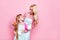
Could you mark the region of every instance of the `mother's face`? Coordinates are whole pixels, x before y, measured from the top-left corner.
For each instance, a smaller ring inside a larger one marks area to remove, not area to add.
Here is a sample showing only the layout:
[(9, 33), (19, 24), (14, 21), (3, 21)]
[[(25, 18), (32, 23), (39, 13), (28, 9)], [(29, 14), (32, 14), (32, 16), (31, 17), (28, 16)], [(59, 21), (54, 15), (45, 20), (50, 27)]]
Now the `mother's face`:
[(35, 14), (39, 12), (38, 11), (37, 6), (34, 6), (33, 9), (33, 11)]
[(31, 6), (30, 9), (31, 14), (32, 13), (36, 13), (35, 14), (38, 12), (36, 4), (35, 6)]
[(30, 14), (34, 13), (33, 12), (33, 7), (30, 7)]

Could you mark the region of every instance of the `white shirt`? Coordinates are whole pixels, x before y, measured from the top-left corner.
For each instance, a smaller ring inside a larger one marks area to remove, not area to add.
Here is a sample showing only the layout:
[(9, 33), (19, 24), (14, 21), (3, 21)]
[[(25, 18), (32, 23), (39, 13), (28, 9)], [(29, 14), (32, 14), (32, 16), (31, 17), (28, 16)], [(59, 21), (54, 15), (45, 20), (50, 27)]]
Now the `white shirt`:
[(24, 29), (24, 25), (19, 23), (18, 26), (18, 35), (22, 35), (21, 34)]
[(27, 25), (29, 30), (32, 28), (32, 19), (31, 19), (27, 17), (26, 17), (24, 21)]

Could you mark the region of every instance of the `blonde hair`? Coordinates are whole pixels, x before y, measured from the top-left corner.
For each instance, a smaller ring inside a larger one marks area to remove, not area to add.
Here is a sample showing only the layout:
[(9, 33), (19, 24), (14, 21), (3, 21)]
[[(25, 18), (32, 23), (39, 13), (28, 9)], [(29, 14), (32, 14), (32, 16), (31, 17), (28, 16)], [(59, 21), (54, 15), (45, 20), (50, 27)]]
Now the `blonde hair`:
[[(34, 14), (37, 14), (38, 12), (38, 6), (36, 4), (32, 4), (30, 7), (30, 11), (31, 10), (33, 10)], [(31, 9), (31, 8), (32, 8), (33, 9)]]
[(36, 26), (38, 18), (37, 12), (38, 14), (37, 5), (35, 4), (33, 4), (29, 7), (31, 8), (32, 7), (31, 11), (32, 10), (33, 10), (33, 14), (35, 15), (33, 15), (34, 19), (34, 23)]

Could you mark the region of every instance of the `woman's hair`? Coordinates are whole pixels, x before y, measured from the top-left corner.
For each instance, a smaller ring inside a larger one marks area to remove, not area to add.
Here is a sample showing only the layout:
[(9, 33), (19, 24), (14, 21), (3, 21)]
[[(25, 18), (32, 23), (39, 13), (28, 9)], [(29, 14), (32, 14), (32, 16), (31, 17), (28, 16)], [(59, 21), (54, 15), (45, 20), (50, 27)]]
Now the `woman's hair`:
[(38, 6), (36, 4), (32, 4), (30, 7)]
[[(36, 6), (36, 4), (32, 4), (30, 7), (30, 11), (31, 9), (32, 11), (34, 10), (32, 9), (31, 8), (32, 7)], [(33, 13), (32, 15), (35, 15), (34, 12)]]
[[(37, 23), (37, 19), (36, 21), (34, 16), (33, 19), (33, 24), (36, 25)], [(38, 6), (36, 4), (32, 4), (30, 7), (30, 10), (34, 11), (33, 10), (32, 8), (31, 10), (31, 7)], [(33, 16), (35, 15), (37, 15), (33, 12)]]
[[(30, 10), (33, 10), (32, 11), (34, 10), (32, 9), (31, 9), (31, 7), (34, 8), (32, 7), (37, 6), (36, 4), (32, 4), (30, 7)], [(33, 12), (33, 15), (35, 15), (35, 13)]]

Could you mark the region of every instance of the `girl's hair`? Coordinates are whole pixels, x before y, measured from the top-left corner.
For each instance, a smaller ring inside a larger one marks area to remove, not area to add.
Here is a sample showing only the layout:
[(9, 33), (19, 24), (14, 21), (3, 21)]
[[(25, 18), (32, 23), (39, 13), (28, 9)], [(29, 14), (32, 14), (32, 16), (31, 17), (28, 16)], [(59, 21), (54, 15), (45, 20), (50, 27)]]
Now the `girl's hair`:
[[(18, 21), (19, 17), (23, 14), (18, 14), (16, 17), (16, 22), (19, 22), (19, 19)], [(18, 24), (17, 26), (18, 23), (17, 23), (14, 28), (14, 31), (17, 32), (18, 28)], [(17, 34), (16, 37), (17, 40), (18, 38), (18, 33), (15, 34)]]
[(19, 22), (19, 19), (18, 21), (19, 17), (23, 14), (18, 14), (16, 17), (16, 21)]

